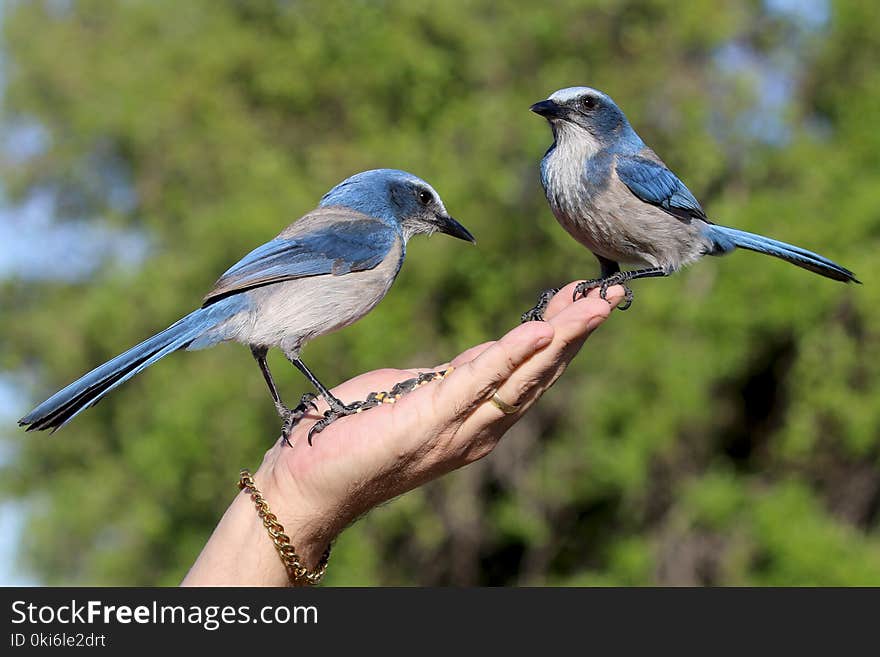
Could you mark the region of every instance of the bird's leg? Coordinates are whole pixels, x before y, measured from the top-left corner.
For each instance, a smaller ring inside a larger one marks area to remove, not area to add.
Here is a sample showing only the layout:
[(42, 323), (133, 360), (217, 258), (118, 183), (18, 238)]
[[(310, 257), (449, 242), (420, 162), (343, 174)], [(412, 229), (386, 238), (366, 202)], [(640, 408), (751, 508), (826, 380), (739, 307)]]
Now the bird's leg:
[(314, 435), (322, 431), (337, 419), (358, 413), (385, 403), (394, 403), (402, 396), (431, 381), (444, 378), (452, 371), (452, 367), (439, 372), (427, 372), (398, 383), (389, 392), (370, 392), (363, 401), (356, 401), (346, 404), (334, 396), (314, 375), (298, 357), (288, 355), (289, 359), (312, 383), (328, 403), (330, 407), (319, 421), (309, 430), (308, 441), (311, 446)]
[(259, 366), (268, 387), (277, 411), (283, 421), (282, 430), (282, 440), (289, 445), (289, 436), (293, 429), (302, 417), (308, 412), (309, 406), (317, 410), (314, 400), (317, 396), (312, 393), (307, 393), (302, 396), (299, 404), (293, 410), (285, 406), (281, 399), (266, 360), (267, 348), (251, 346), (252, 353)]
[(625, 292), (624, 301), (617, 309), (626, 310), (632, 305), (633, 293), (626, 282), (640, 278), (667, 276), (669, 272), (661, 267), (657, 267), (621, 272), (617, 264), (599, 257), (602, 268), (600, 278), (583, 281), (576, 286), (573, 295), (574, 301), (580, 296), (585, 296), (590, 289), (600, 288), (600, 298), (607, 301), (607, 291), (611, 286), (618, 285), (623, 286)]
[(552, 298), (559, 290), (559, 288), (550, 288), (540, 293), (537, 304), (532, 308), (521, 315), (521, 323), (532, 321), (544, 321), (544, 315), (547, 306)]
[(315, 376), (308, 368), (303, 361), (296, 357), (288, 355), (288, 359), (300, 370), (318, 391), (321, 397), (325, 399), (330, 406), (330, 410), (339, 412), (345, 407), (344, 403), (333, 395)]
[(335, 420), (355, 413), (363, 409), (366, 402), (356, 401), (350, 404), (345, 404), (330, 392), (298, 357), (287, 354), (288, 360), (305, 375), (327, 402), (330, 408), (325, 412), (323, 416), (310, 430), (308, 434), (308, 441), (311, 446), (313, 435), (321, 431)]
[(290, 411), (283, 403), (281, 399), (266, 360), (268, 349), (264, 347), (259, 347), (251, 345), (251, 349), (252, 355), (257, 362), (271, 395), (277, 411), (283, 419)]

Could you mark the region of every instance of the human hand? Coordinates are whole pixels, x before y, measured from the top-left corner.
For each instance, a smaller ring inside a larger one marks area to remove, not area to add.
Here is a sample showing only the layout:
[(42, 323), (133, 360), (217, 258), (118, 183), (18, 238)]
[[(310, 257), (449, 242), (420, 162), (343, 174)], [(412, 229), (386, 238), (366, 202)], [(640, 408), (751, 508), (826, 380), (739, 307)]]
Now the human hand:
[[(598, 298), (598, 290), (591, 291), (587, 298), (572, 302), (574, 282), (562, 289), (548, 305), (544, 322), (529, 322), (516, 327), (499, 340), (470, 348), (448, 363), (433, 368), (408, 370), (384, 369), (362, 374), (333, 388), (333, 394), (347, 402), (364, 398), (369, 392), (389, 390), (394, 384), (423, 372), (454, 368), (446, 378), (423, 385), (391, 404), (386, 404), (338, 420), (315, 436), (312, 447), (307, 443), (307, 432), (327, 407), (321, 399), (317, 412), (304, 418), (290, 436), (291, 448), (278, 443), (267, 453), (256, 479), (266, 481), (264, 493), (306, 562), (314, 564), (325, 547), (352, 521), (375, 506), (490, 453), (507, 430), (518, 421), (563, 372), (591, 332), (605, 320), (624, 295), (621, 287), (610, 288), (607, 302)], [(507, 415), (490, 402), (493, 394), (519, 410)]]

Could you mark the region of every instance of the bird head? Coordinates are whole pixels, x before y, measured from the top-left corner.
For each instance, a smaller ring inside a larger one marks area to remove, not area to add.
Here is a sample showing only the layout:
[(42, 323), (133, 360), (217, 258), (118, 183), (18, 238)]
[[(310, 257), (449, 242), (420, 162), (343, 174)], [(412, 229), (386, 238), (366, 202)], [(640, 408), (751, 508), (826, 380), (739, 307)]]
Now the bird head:
[(595, 148), (607, 147), (619, 140), (638, 140), (625, 115), (610, 97), (601, 91), (587, 87), (571, 87), (558, 90), (545, 100), (536, 103), (530, 107), (531, 111), (544, 117), (550, 124), (555, 137), (569, 134), (590, 140)]
[(391, 169), (377, 169), (359, 173), (338, 184), (323, 197), (320, 206), (344, 206), (365, 214), (395, 223), (401, 228), (405, 240), (416, 234), (429, 234), (440, 232), (475, 244), (475, 239), (467, 229), (449, 215), (438, 193), (427, 182), (408, 172)]

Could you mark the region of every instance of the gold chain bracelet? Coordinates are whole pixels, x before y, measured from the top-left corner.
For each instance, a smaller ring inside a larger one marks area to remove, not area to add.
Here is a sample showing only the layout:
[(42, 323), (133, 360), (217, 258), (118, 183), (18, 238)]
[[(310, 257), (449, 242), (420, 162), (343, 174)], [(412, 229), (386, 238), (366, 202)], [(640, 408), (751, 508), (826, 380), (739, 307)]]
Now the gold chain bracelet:
[(276, 516), (270, 511), (267, 503), (258, 489), (250, 472), (242, 468), (238, 485), (240, 490), (247, 490), (257, 509), (259, 515), (287, 571), (291, 584), (295, 585), (315, 585), (320, 581), (325, 573), (330, 554), (330, 546), (325, 550), (315, 570), (310, 572), (303, 564), (295, 549), (290, 543), (290, 539), (286, 534), (284, 528), (278, 521)]

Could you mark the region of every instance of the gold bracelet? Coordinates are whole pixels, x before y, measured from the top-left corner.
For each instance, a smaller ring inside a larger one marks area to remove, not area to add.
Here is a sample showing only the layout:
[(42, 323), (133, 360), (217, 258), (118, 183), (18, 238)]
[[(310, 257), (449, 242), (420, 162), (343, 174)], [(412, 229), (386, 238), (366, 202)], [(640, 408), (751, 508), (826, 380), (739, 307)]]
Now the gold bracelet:
[(277, 517), (270, 511), (267, 503), (258, 489), (250, 472), (246, 469), (242, 469), (240, 474), (239, 489), (248, 491), (262, 521), (286, 569), (292, 585), (315, 585), (320, 581), (325, 573), (330, 554), (330, 545), (324, 552), (315, 570), (310, 572), (302, 563), (300, 558), (285, 532), (283, 526), (277, 521)]

